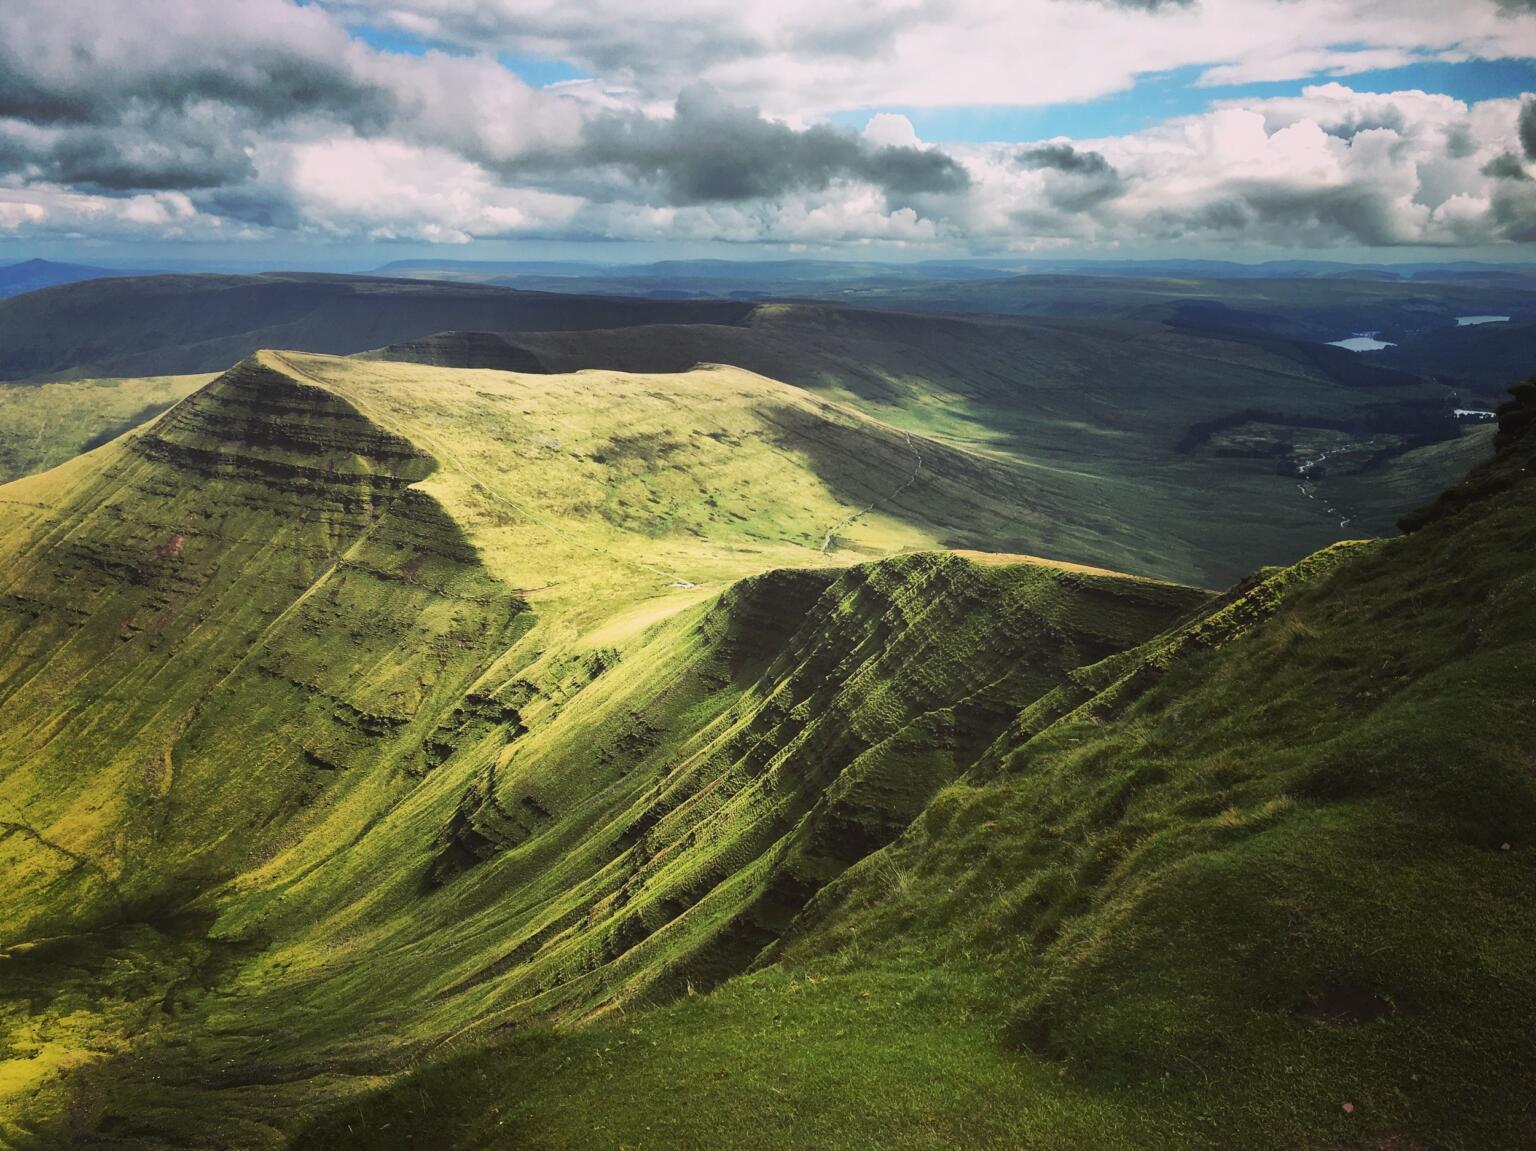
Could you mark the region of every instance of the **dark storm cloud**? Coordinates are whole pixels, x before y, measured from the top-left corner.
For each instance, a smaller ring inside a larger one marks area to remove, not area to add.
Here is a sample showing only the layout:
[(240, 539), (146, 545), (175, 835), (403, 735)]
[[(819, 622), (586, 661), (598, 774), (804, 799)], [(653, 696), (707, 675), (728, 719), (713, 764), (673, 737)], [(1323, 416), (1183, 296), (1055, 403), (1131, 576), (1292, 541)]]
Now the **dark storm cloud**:
[(1526, 99), (1522, 106), (1518, 121), (1518, 130), (1521, 143), (1528, 158), (1536, 159), (1536, 98)]
[(730, 105), (708, 90), (693, 89), (679, 96), (672, 120), (653, 118), (636, 113), (602, 115), (587, 125), (581, 143), (573, 150), (535, 155), (512, 162), (513, 172), (546, 176), (556, 186), (579, 187), (585, 195), (600, 196), (603, 173), (618, 173), (621, 183), (654, 190), (665, 203), (677, 206), (774, 198), (791, 192), (823, 190), (836, 179), (856, 179), (876, 185), (892, 197), (959, 192), (969, 187), (969, 175), (954, 159), (939, 151), (875, 145), (848, 131), (820, 125), (801, 130), (762, 117), (756, 109)]
[(1022, 169), (1048, 172), (1045, 193), (1053, 208), (1068, 213), (1086, 211), (1122, 195), (1125, 189), (1119, 174), (1103, 155), (1094, 151), (1080, 151), (1065, 143), (1053, 143), (1024, 149), (1015, 154), (1015, 161)]
[(1483, 174), (1496, 179), (1507, 179), (1527, 181), (1533, 179), (1525, 169), (1521, 159), (1512, 153), (1506, 152), (1489, 161), (1481, 170)]
[(1536, 181), (1501, 181), (1496, 187), (1491, 201), (1490, 214), (1502, 238), (1515, 242), (1536, 242)]
[(1394, 246), (1408, 242), (1397, 219), (1391, 198), (1377, 188), (1357, 186), (1307, 188), (1278, 184), (1253, 184), (1229, 191), (1227, 195), (1189, 211), (1160, 210), (1146, 218), (1150, 230), (1161, 238), (1176, 239), (1202, 233), (1221, 235), (1264, 235), (1289, 238), (1292, 243), (1326, 245), (1345, 241), (1373, 246)]
[(390, 88), (358, 73), (346, 34), (316, 14), (295, 7), (252, 0), (227, 9), (168, 3), (128, 6), (96, 0), (73, 0), (63, 4), (33, 0), (4, 0), (0, 16), (0, 171), (93, 193), (204, 189), (241, 183), (255, 174), (247, 147), (304, 119), (371, 134), (388, 128), (398, 109)]
[[(0, 115), (43, 125), (114, 125), (125, 115), (214, 104), (243, 110), (254, 124), (268, 124), (307, 114), (319, 114), (362, 128), (380, 128), (391, 116), (395, 99), (386, 86), (358, 76), (347, 64), (349, 40), (320, 16), (286, 5), (247, 3), (221, 14), (222, 6), (120, 5), (79, 0), (61, 4), (47, 0), (8, 0), (0, 9)], [(161, 27), (181, 16), (184, 27)]]
[(296, 229), (302, 224), (302, 213), (283, 189), (249, 188), (219, 188), (195, 196), (194, 201), (200, 210), (228, 219), (261, 228)]
[(1450, 159), (1461, 159), (1475, 154), (1478, 149), (1478, 144), (1469, 126), (1463, 123), (1459, 123), (1450, 126), (1445, 130), (1446, 154)]
[(25, 171), (34, 179), (101, 192), (203, 189), (241, 182), (255, 175), (254, 165), (240, 141), (245, 124), (240, 113), (222, 107), (187, 109), (175, 113), (136, 107), (123, 112), (115, 124), (50, 126), (40, 131), (20, 132), (0, 127), (0, 172)]
[(1016, 161), (1021, 167), (1032, 170), (1049, 169), (1067, 173), (1087, 175), (1113, 175), (1115, 171), (1102, 154), (1092, 151), (1078, 151), (1068, 143), (1043, 145), (1023, 150), (1016, 154)]

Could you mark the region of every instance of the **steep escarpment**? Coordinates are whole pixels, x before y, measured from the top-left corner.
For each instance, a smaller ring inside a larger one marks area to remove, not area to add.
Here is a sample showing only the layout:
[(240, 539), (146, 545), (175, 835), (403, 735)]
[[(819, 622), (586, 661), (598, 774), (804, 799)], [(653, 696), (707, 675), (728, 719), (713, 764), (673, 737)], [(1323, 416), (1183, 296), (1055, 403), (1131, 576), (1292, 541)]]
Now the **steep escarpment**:
[[(708, 987), (748, 967), (824, 882), (895, 836), (935, 791), (964, 770), (1012, 710), (1060, 681), (1067, 668), (1150, 634), (1204, 598), (1188, 589), (1030, 564), (984, 567), (955, 556), (927, 554), (883, 561), (842, 572), (778, 571), (751, 578), (622, 650), (574, 647), (548, 652), (500, 683), (484, 678), (439, 727), (430, 748), (442, 759), (411, 804), (366, 825), (344, 856), (324, 855), (319, 842), (296, 847), (297, 880), (259, 886), (223, 912), (220, 935), (247, 939), (255, 928), (280, 938), (286, 980), (251, 992), (258, 1011), (291, 1020), (290, 1056), (388, 1060), (436, 1036), (598, 1013)], [(312, 978), (321, 997), (345, 985), (351, 1034), (339, 1041), (329, 1016), (293, 1001)], [(366, 923), (392, 958), (380, 965), (376, 950), (341, 946)], [(917, 736), (931, 727), (949, 729), (952, 737), (928, 744)]]
[[(424, 364), (429, 366), (526, 372), (542, 372), (546, 370), (536, 353), (500, 333), (464, 331), (434, 333), (415, 340), (404, 341), (373, 351), (359, 353), (359, 358), (377, 359)], [(687, 370), (693, 363), (678, 364), (677, 370)]]
[(5, 922), (8, 939), (134, 917), (145, 906), (191, 899), (204, 881), (258, 859), (265, 843), (292, 835), (294, 816), (312, 812), (354, 747), (368, 746), (370, 765), (391, 761), (386, 746), (407, 757), (448, 690), (503, 648), (524, 604), (482, 570), (462, 533), (434, 502), (408, 486), (431, 471), (431, 457), (368, 422), (335, 395), (295, 381), (263, 355), (240, 364), (141, 433), (10, 489), (0, 526), (10, 557), (0, 578), (0, 694), (7, 718), (0, 735), (0, 803), (16, 828), (3, 846), (16, 875)]
[(0, 532), (16, 561), (4, 570), (0, 856), (9, 872), (0, 984), (17, 1008), (0, 1009), (0, 1091), (19, 1119), (0, 1130), (11, 1142), (44, 1146), (71, 1128), (123, 1146), (277, 1146), (301, 1114), (457, 1039), (600, 1016), (709, 987), (749, 968), (824, 884), (898, 834), (936, 790), (965, 771), (1018, 707), (1061, 684), (1071, 668), (1137, 644), (1204, 600), (1206, 593), (1095, 570), (920, 552), (839, 568), (831, 557), (896, 550), (1007, 512), (952, 449), (919, 456), (910, 436), (728, 368), (676, 378), (591, 375), (556, 381), (259, 353), (144, 428), (56, 470), (4, 488)]
[[(269, 844), (233, 883), (192, 895), (191, 905), (217, 916), (187, 957), (175, 949), (144, 977), (191, 964), (197, 973), (174, 1016), (153, 1018), (128, 1050), (50, 1082), (55, 1117), (71, 1110), (125, 1146), (200, 1145), (210, 1131), (234, 1146), (274, 1146), (305, 1107), (339, 1095), (334, 1070), (388, 1071), (454, 1037), (597, 1016), (707, 988), (747, 968), (823, 884), (896, 835), (936, 790), (962, 773), (1013, 711), (1083, 661), (1132, 645), (1204, 600), (1189, 589), (1032, 563), (983, 566), (957, 556), (925, 553), (834, 572), (776, 571), (753, 577), (625, 645), (555, 647), (503, 673), (493, 668), (406, 707), (404, 680), (381, 684), (368, 697), (329, 674), (336, 647), (312, 642), (344, 627), (360, 647), (352, 666), (405, 664), (411, 653), (370, 650), (363, 617), (323, 581), (207, 700), (175, 747), (184, 803), (166, 818), (205, 834), (234, 825)], [(5, 969), (43, 1003), (74, 1001), (107, 981), (77, 945), (71, 973), (44, 976), (28, 957)], [(486, 596), (441, 553), (411, 576), (460, 608)], [(410, 492), (346, 559), (348, 577), (396, 571), (386, 529)], [(282, 767), (290, 777), (326, 780), (329, 788), (268, 796), (243, 778)], [(48, 1007), (31, 1026), (57, 1041), (66, 1024)], [(416, 675), (442, 651), (416, 636)], [(47, 1108), (33, 1108), (37, 1132), (54, 1131)], [(517, 651), (520, 636), (502, 632), (495, 644)], [(109, 958), (125, 947), (116, 937), (97, 946)], [(236, 809), (267, 803), (254, 822)], [(484, 626), (452, 634), (470, 643)], [(230, 1019), (262, 1020), (254, 1031)]]
[(294, 377), (280, 353), (261, 352), (242, 362), (181, 403), (132, 442), (133, 449), (144, 458), (163, 461), (206, 478), (221, 476), (270, 481), (281, 491), (296, 491), (320, 483), (338, 488), (355, 484), (364, 503), (379, 502), (430, 473), (433, 464), (429, 456), (402, 437), (377, 427), (339, 396)]

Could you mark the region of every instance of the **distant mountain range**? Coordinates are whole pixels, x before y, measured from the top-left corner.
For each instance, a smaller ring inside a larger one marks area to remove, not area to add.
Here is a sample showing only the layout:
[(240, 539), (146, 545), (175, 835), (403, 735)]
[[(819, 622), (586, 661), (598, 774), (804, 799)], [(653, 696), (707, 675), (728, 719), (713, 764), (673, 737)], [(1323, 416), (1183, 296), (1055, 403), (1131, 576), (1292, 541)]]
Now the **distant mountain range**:
[(5, 298), (44, 288), (102, 278), (152, 274), (147, 271), (134, 271), (36, 259), (0, 266), (0, 298)]

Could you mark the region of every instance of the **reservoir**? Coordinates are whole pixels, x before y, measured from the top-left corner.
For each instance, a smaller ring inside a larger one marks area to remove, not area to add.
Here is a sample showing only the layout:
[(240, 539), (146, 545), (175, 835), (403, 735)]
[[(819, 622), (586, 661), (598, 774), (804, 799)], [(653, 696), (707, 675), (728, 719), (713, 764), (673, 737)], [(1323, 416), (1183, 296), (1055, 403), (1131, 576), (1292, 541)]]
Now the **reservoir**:
[(1396, 345), (1376, 339), (1374, 333), (1361, 333), (1346, 339), (1329, 342), (1329, 345), (1356, 352), (1375, 351)]

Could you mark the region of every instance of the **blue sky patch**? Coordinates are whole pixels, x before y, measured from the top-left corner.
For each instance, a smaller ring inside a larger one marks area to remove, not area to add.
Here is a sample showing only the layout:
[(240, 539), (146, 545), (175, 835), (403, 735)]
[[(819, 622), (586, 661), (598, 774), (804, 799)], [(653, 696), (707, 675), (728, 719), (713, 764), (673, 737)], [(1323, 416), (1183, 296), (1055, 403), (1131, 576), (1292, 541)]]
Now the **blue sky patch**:
[(1217, 101), (1297, 95), (1306, 87), (1335, 80), (1355, 90), (1385, 92), (1414, 89), (1445, 94), (1467, 102), (1536, 92), (1536, 64), (1528, 60), (1509, 61), (1429, 62), (1338, 77), (1321, 76), (1298, 80), (1203, 87), (1195, 86), (1206, 66), (1194, 66), (1143, 75), (1134, 87), (1093, 101), (1043, 106), (878, 107), (844, 110), (829, 117), (834, 122), (860, 128), (877, 112), (895, 112), (908, 116), (921, 139), (940, 142), (1026, 141), (1063, 136), (1080, 139), (1123, 135), (1141, 130), (1172, 118), (1200, 114)]

